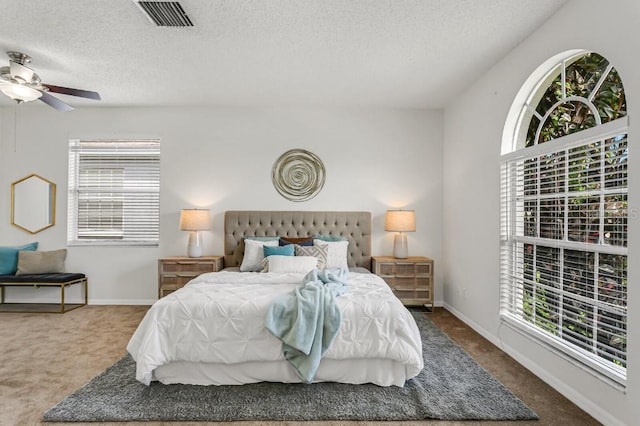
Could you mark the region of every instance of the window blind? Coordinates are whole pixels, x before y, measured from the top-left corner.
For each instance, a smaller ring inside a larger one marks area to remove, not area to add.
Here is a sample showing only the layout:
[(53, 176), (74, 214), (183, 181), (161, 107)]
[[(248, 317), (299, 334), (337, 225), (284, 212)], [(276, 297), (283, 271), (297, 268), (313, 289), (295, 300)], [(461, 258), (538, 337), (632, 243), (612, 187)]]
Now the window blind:
[(158, 245), (159, 234), (160, 141), (156, 140), (70, 140), (69, 149), (68, 241), (70, 245), (106, 245), (110, 244), (123, 245)]
[(627, 193), (627, 118), (609, 124), (570, 135), (504, 155), (501, 162), (501, 315), (507, 321), (527, 329), (528, 333), (555, 347), (579, 362), (584, 363), (617, 382), (624, 382), (626, 374), (627, 280), (627, 228), (628, 216)]

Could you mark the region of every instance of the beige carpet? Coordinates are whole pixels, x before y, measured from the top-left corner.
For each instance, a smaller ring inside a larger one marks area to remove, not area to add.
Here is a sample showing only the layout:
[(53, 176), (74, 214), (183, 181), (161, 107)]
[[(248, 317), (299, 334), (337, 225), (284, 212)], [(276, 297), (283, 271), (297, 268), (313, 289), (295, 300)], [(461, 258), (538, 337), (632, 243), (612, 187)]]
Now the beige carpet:
[[(0, 344), (2, 359), (0, 366), (0, 425), (40, 425), (42, 413), (119, 359), (124, 355), (127, 341), (148, 308), (141, 306), (88, 306), (63, 314), (0, 314)], [(542, 420), (536, 422), (520, 422), (539, 425), (589, 425), (598, 423), (474, 332), (446, 311), (438, 308), (434, 314), (428, 314), (434, 322), (537, 413)], [(424, 421), (386, 424), (416, 424), (469, 425), (471, 422), (448, 422)], [(239, 422), (234, 424), (245, 426), (276, 424), (280, 425), (295, 424), (295, 422)], [(327, 425), (342, 425), (348, 422), (305, 422), (304, 426)], [(515, 424), (519, 422), (482, 422), (483, 426)], [(376, 422), (356, 422), (348, 424), (369, 425), (383, 424)], [(169, 425), (174, 423), (143, 423), (148, 426)], [(185, 425), (198, 423), (180, 423)]]

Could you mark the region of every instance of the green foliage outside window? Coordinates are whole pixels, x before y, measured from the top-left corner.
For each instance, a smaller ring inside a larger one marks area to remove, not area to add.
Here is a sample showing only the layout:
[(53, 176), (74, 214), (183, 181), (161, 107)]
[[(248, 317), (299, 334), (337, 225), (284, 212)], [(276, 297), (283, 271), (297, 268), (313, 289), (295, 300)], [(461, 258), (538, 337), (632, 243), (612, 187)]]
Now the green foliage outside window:
[[(627, 256), (552, 247), (555, 240), (626, 247), (628, 211), (627, 196), (627, 161), (628, 151), (626, 134), (526, 160), (524, 166), (523, 236), (547, 239), (549, 244), (522, 244), (523, 292), (523, 318), (550, 333), (626, 368), (627, 316)], [(622, 82), (617, 72), (606, 59), (595, 53), (589, 53), (566, 65), (564, 84), (561, 69), (541, 97), (529, 124), (526, 139), (526, 147), (534, 146), (626, 116), (626, 102)]]
[[(574, 97), (586, 99), (593, 95), (592, 103), (596, 106), (601, 124), (626, 115), (626, 102), (622, 82), (615, 68), (611, 68), (600, 86), (596, 87), (602, 76), (608, 69), (609, 63), (606, 59), (596, 53), (588, 53), (566, 67), (565, 76), (565, 97), (563, 98), (562, 74), (558, 75), (549, 86), (536, 107), (536, 112), (543, 117), (557, 104), (545, 120), (536, 143), (543, 143), (573, 133), (596, 126), (598, 123), (587, 103)], [(535, 137), (541, 120), (535, 115), (528, 129), (526, 140), (526, 147), (533, 146), (536, 142)]]

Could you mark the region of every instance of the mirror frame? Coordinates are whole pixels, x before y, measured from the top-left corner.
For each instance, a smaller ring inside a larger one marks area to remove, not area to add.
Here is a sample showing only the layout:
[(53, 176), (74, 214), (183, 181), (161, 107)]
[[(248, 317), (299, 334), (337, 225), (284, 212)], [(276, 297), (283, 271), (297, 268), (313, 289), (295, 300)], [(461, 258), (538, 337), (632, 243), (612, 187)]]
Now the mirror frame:
[[(56, 215), (56, 184), (53, 182), (37, 174), (33, 173), (16, 181), (11, 184), (11, 224), (23, 230), (32, 234), (35, 234), (55, 225)], [(39, 179), (48, 184), (49, 184), (49, 214), (51, 219), (49, 223), (38, 229), (32, 230), (20, 225), (15, 222), (15, 190), (17, 185), (31, 178)]]

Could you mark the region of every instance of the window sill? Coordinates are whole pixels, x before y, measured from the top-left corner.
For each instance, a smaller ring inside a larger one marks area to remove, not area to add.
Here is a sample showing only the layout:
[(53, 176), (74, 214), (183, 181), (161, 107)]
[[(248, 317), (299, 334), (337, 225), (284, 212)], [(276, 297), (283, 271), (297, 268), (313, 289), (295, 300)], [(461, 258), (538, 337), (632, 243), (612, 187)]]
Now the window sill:
[(607, 384), (621, 393), (626, 394), (626, 377), (619, 371), (589, 358), (579, 351), (568, 346), (548, 336), (534, 327), (523, 321), (510, 315), (501, 314), (501, 322), (516, 332), (555, 354)]
[(70, 247), (92, 247), (96, 246), (109, 247), (109, 246), (114, 247), (158, 247), (160, 243), (156, 242), (146, 242), (124, 241), (99, 241), (68, 241), (67, 245)]

